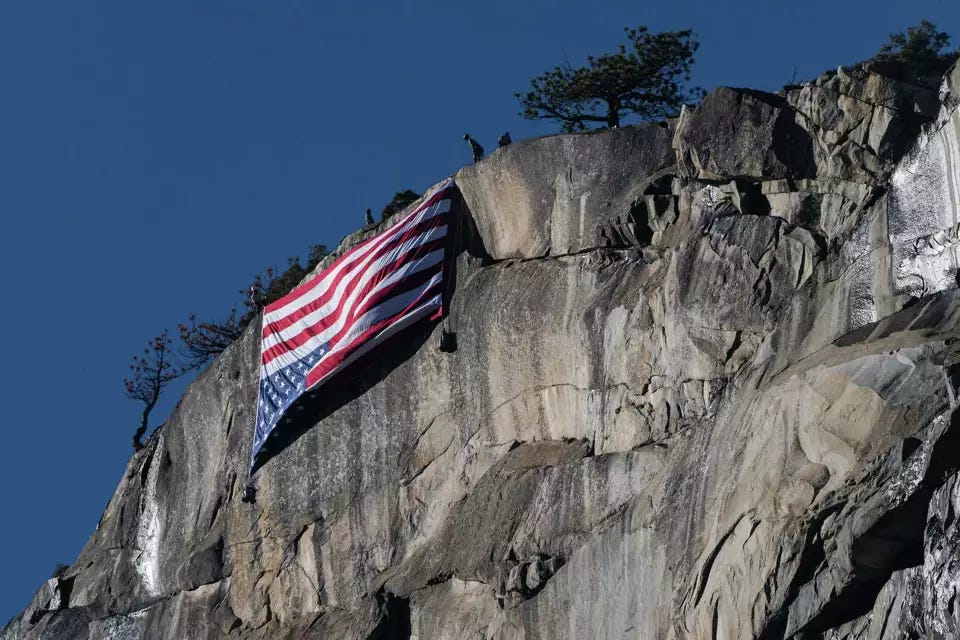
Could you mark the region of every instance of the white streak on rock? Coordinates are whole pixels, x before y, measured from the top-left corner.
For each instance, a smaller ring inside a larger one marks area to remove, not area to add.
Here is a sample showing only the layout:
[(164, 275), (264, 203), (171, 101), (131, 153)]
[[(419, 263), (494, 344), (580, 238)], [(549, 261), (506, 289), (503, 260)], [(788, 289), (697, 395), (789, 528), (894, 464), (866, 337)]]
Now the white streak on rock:
[(894, 293), (921, 296), (955, 287), (960, 249), (954, 232), (960, 219), (960, 110), (956, 110), (940, 119), (942, 126), (921, 135), (915, 146), (901, 162), (892, 176), (889, 203), (889, 219), (890, 239), (893, 249)]
[(136, 541), (137, 554), (134, 561), (134, 565), (146, 592), (152, 596), (160, 595), (159, 578), (159, 556), (161, 532), (159, 509), (156, 498), (156, 488), (161, 456), (164, 444), (163, 436), (161, 434), (154, 454), (151, 459), (146, 482), (142, 493)]

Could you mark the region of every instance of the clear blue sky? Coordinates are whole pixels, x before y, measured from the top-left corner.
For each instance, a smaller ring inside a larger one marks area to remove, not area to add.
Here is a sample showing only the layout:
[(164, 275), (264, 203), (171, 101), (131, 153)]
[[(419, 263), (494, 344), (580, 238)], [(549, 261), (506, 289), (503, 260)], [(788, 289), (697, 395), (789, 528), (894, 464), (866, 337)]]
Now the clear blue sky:
[[(730, 85), (776, 90), (795, 74), (806, 80), (831, 67), (871, 56), (892, 32), (927, 18), (960, 37), (960, 4), (953, 0), (792, 2), (788, 0), (567, 2), (562, 0), (405, 2), (254, 0), (167, 0), (150, 3), (125, 0), (1, 0), (0, 13), (0, 250), (5, 286), (2, 334), (7, 336), (0, 390), (3, 429), (0, 625), (23, 607), (58, 562), (71, 563), (92, 531), (126, 464), (140, 407), (121, 395), (130, 355), (164, 327), (172, 329), (191, 312), (211, 318), (225, 314), (253, 274), (317, 243), (332, 245), (360, 224), (366, 206), (378, 210), (396, 191), (408, 187), (420, 191), (465, 163), (470, 155), (460, 136), (469, 130), (490, 150), (498, 133), (509, 129), (516, 139), (554, 132), (554, 125), (521, 121), (514, 95), (531, 77), (565, 59), (577, 65), (588, 55), (614, 49), (627, 25), (647, 24), (656, 31), (692, 27), (702, 39), (693, 81), (707, 88)], [(155, 413), (155, 423), (164, 417), (181, 389), (174, 389)]]

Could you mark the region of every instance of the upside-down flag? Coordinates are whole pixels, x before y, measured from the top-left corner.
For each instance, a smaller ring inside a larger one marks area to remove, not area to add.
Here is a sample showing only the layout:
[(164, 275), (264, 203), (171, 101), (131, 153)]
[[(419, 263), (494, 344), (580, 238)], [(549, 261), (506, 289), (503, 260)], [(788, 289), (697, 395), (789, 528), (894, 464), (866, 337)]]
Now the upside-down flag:
[(314, 389), (339, 371), (401, 330), (426, 317), (439, 317), (442, 312), (444, 266), (448, 225), (451, 209), (461, 196), (451, 178), (392, 227), (352, 248), (316, 277), (263, 309), (263, 316), (258, 407), (250, 466), (287, 409), (304, 393)]

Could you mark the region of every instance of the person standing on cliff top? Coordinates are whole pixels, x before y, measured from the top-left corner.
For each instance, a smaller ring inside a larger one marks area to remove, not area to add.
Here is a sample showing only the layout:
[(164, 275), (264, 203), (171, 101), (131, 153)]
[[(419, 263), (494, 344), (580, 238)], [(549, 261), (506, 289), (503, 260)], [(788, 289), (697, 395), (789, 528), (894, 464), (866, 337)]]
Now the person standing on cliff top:
[(464, 133), (463, 139), (470, 145), (473, 156), (473, 162), (477, 162), (481, 160), (484, 154), (484, 150), (482, 146), (467, 133)]
[(375, 224), (375, 221), (372, 215), (371, 209), (367, 208), (365, 212), (365, 224), (368, 226)]
[(258, 311), (261, 307), (260, 301), (261, 289), (258, 283), (254, 282), (248, 289), (248, 304), (254, 311)]
[(498, 139), (498, 148), (501, 148), (511, 144), (512, 141), (509, 132), (504, 132)]

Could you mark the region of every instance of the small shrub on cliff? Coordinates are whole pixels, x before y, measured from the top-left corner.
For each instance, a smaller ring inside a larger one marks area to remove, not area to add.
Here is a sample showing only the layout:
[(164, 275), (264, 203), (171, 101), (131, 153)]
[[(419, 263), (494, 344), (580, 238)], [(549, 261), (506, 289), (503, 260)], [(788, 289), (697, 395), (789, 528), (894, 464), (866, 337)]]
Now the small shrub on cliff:
[[(260, 307), (270, 304), (287, 294), (323, 260), (329, 253), (325, 245), (313, 245), (310, 250), (305, 265), (301, 265), (300, 258), (296, 256), (288, 259), (287, 269), (278, 274), (272, 269), (267, 269), (264, 276), (257, 275), (254, 280), (254, 284), (261, 292), (259, 303)], [(251, 300), (247, 299), (245, 303), (249, 305)]]
[(391, 216), (401, 211), (421, 197), (419, 193), (409, 189), (397, 192), (389, 203), (383, 208), (381, 220), (385, 220)]
[(922, 72), (938, 74), (944, 73), (956, 60), (959, 52), (949, 50), (950, 36), (947, 32), (938, 31), (936, 25), (923, 19), (919, 25), (908, 27), (905, 32), (891, 34), (888, 41), (873, 59), (878, 61), (907, 63), (918, 67)]
[(586, 67), (573, 68), (567, 63), (532, 79), (529, 91), (515, 94), (523, 108), (521, 115), (528, 119), (549, 119), (559, 121), (564, 131), (583, 130), (593, 123), (611, 128), (619, 127), (623, 116), (633, 114), (644, 120), (674, 116), (686, 101), (699, 99), (703, 93), (702, 89), (684, 87), (690, 78), (690, 70), (699, 44), (692, 30), (656, 33), (650, 33), (646, 27), (626, 28), (628, 44), (620, 46), (616, 53), (588, 57)]
[(139, 451), (143, 446), (141, 440), (147, 429), (150, 414), (156, 405), (163, 390), (171, 382), (187, 372), (189, 368), (178, 365), (171, 346), (172, 340), (165, 330), (148, 342), (141, 355), (134, 355), (130, 365), (131, 377), (124, 379), (125, 397), (144, 403), (144, 407), (141, 416), (141, 422), (132, 439), (134, 449)]

